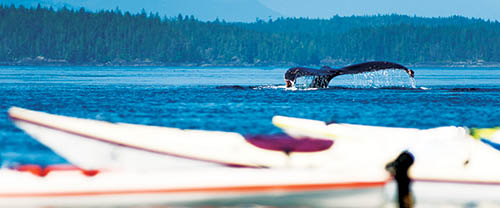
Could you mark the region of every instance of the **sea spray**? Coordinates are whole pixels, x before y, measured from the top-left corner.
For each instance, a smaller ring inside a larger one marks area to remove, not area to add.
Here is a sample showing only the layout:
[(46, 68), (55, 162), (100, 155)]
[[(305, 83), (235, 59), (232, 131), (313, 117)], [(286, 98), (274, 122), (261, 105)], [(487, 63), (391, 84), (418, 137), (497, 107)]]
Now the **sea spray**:
[(416, 88), (416, 79), (414, 77), (410, 77), (410, 83), (412, 88)]
[(330, 84), (343, 86), (355, 88), (389, 88), (393, 87), (402, 88), (416, 88), (416, 82), (414, 78), (409, 77), (407, 73), (403, 71), (399, 70), (384, 70), (382, 71), (368, 72), (359, 74), (347, 75), (340, 76), (332, 80)]
[[(330, 81), (330, 86), (339, 86), (351, 88), (389, 88), (393, 87), (400, 88), (416, 88), (416, 80), (408, 75), (407, 73), (401, 70), (380, 70), (382, 71), (368, 72), (357, 74), (353, 74), (343, 75), (336, 77)], [(314, 79), (314, 76), (305, 76), (297, 78), (294, 86), (298, 89), (304, 89), (309, 88)]]
[(299, 89), (309, 88), (309, 87), (313, 81), (315, 77), (316, 76), (301, 76), (303, 77), (298, 77), (295, 82), (294, 86)]

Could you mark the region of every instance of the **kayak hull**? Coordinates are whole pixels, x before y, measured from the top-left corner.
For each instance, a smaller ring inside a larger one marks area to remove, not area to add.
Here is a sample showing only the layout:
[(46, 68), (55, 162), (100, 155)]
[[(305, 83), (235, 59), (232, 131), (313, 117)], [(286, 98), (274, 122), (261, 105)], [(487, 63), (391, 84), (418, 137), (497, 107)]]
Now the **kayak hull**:
[[(415, 199), (417, 207), (466, 207), (472, 204), (478, 207), (500, 207), (500, 183), (492, 182), (462, 181), (443, 180), (425, 179), (414, 179), (411, 186), (412, 194)], [(390, 197), (394, 203), (397, 192), (396, 182), (392, 181), (385, 186), (386, 195), (389, 199)]]
[[(379, 207), (384, 204), (383, 197), (383, 189), (379, 188), (367, 188), (365, 189), (355, 189), (320, 191), (311, 191), (292, 193), (279, 193), (274, 192), (262, 193), (238, 193), (233, 192), (229, 193), (163, 193), (160, 191), (155, 191), (156, 193), (103, 194), (91, 196), (55, 196), (36, 197), (10, 198), (1, 199), (0, 207), (113, 207), (117, 206), (122, 207), (147, 206), (217, 206), (238, 206), (259, 205), (279, 207)], [(360, 203), (356, 200), (362, 200)]]
[(89, 206), (96, 207), (147, 205), (210, 206), (233, 206), (253, 204), (286, 207), (308, 206), (321, 207), (374, 207), (384, 203), (384, 187), (388, 180), (376, 180), (372, 178), (368, 180), (354, 180), (350, 177), (323, 171), (258, 170), (250, 169), (233, 169), (229, 170), (219, 169), (205, 169), (198, 171), (111, 172), (104, 171), (92, 177), (83, 175), (76, 171), (52, 172), (43, 178), (29, 173), (7, 170), (0, 171), (0, 207), (34, 207), (56, 206), (72, 207)]
[[(347, 175), (322, 171), (306, 171), (238, 169), (222, 170), (219, 168), (196, 171), (140, 172), (121, 172), (103, 171), (94, 176), (86, 176), (77, 171), (54, 171), (43, 177), (36, 176), (30, 173), (8, 170), (0, 170), (0, 207), (110, 207), (163, 206), (238, 206), (258, 205), (280, 207), (380, 207), (395, 202), (396, 184), (388, 179), (380, 180), (373, 178), (366, 180), (354, 180)], [(412, 192), (418, 207), (455, 206), (463, 207), (472, 204), (480, 206), (493, 207), (500, 205), (500, 183), (488, 182), (453, 181), (426, 179), (415, 179), (412, 184)]]

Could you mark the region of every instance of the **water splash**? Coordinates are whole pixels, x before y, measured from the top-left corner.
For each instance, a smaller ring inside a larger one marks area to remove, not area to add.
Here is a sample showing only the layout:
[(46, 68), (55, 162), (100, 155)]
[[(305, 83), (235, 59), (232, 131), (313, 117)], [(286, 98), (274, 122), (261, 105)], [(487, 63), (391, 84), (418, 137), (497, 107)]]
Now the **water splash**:
[(416, 88), (416, 79), (412, 78), (405, 72), (401, 70), (381, 70), (383, 71), (369, 72), (358, 74), (348, 75), (344, 75), (334, 78), (330, 83), (330, 85), (351, 87), (354, 88), (386, 88), (391, 87), (406, 88)]
[(313, 81), (314, 80), (314, 76), (301, 76), (303, 77), (298, 77), (295, 82), (294, 87), (300, 89), (302, 89), (309, 88), (309, 87)]
[[(351, 88), (390, 88), (394, 87), (399, 88), (416, 88), (416, 80), (408, 75), (407, 73), (401, 70), (380, 70), (382, 71), (368, 72), (362, 73), (360, 74), (344, 75), (336, 77), (330, 82), (330, 86), (337, 86)], [(314, 81), (314, 76), (305, 76), (297, 78), (294, 88), (301, 89), (309, 89), (310, 84)]]
[(291, 87), (286, 87), (286, 85), (265, 85), (263, 86), (254, 86), (250, 87), (250, 89), (257, 90), (266, 90), (270, 89), (273, 90), (280, 89), (278, 90), (293, 91), (307, 91), (318, 90), (318, 88), (314, 88), (302, 87), (295, 87), (297, 86)]
[(261, 86), (253, 86), (249, 88), (256, 90), (272, 89), (285, 89), (286, 91), (287, 87), (284, 85), (265, 85)]
[(411, 88), (416, 88), (416, 79), (414, 77), (410, 77), (410, 80)]

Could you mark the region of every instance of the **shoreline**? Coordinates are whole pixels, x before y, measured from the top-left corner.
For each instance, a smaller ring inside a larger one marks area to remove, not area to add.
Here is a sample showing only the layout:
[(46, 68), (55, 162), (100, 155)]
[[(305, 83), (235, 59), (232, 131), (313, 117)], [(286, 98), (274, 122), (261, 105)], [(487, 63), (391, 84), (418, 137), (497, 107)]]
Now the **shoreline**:
[[(88, 62), (90, 63), (70, 63), (64, 60), (38, 59), (34, 59), (24, 60), (13, 62), (0, 62), (0, 66), (31, 66), (35, 67), (40, 66), (50, 66), (54, 67), (75, 66), (109, 67), (281, 67), (285, 68), (289, 67), (300, 66), (318, 68), (326, 65), (332, 67), (341, 67), (363, 62), (365, 61), (355, 62), (347, 62), (325, 63), (317, 65), (304, 65), (291, 62), (275, 63), (252, 63), (254, 64), (246, 63), (168, 63), (145, 61), (117, 61), (102, 63)], [(462, 62), (431, 62), (409, 63), (400, 63), (409, 68), (424, 68), (428, 67), (433, 68), (500, 68), (500, 62), (477, 62), (466, 61)]]

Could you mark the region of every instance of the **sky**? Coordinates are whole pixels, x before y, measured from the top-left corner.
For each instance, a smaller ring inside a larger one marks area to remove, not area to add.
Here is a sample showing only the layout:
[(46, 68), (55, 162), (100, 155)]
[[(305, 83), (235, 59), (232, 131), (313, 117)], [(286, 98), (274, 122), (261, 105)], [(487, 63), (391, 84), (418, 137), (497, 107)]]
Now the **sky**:
[(494, 20), (500, 20), (500, 0), (259, 0), (261, 3), (284, 16), (291, 17), (297, 17), (328, 18), (336, 14), (341, 16), (362, 15), (387, 14), (397, 14), (414, 15), (428, 17), (443, 17), (456, 15)]

